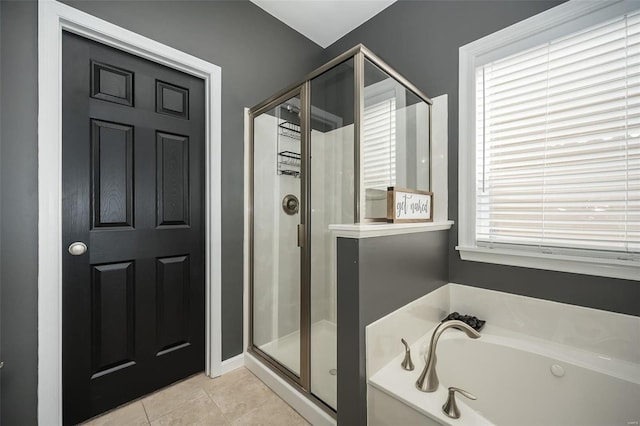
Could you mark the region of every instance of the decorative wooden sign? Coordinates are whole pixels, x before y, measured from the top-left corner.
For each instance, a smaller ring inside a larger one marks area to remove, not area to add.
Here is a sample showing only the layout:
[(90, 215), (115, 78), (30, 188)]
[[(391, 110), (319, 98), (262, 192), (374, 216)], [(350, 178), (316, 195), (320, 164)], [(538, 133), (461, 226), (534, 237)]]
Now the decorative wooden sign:
[(388, 187), (387, 194), (387, 222), (395, 223), (412, 222), (433, 222), (433, 193), (429, 192), (393, 187)]

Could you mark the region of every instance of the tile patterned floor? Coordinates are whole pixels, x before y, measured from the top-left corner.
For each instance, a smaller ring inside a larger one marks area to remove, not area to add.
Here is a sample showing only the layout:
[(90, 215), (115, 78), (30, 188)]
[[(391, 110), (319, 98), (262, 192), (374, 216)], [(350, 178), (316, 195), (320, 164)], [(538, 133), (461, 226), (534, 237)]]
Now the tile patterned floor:
[(231, 426), (260, 425), (288, 426), (309, 425), (306, 421), (246, 368), (241, 368), (214, 379), (209, 379), (203, 374), (197, 375), (93, 419), (83, 425), (92, 426), (115, 425), (119, 426), (140, 425), (160, 426), (165, 425), (227, 425)]

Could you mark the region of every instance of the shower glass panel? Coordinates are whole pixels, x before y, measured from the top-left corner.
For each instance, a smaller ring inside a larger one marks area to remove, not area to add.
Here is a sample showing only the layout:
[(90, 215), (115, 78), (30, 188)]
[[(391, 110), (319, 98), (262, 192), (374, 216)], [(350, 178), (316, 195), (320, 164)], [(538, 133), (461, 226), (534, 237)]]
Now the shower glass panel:
[(363, 217), (367, 219), (385, 219), (387, 214), (387, 187), (408, 188), (429, 191), (430, 187), (430, 105), (369, 60), (364, 60), (364, 105), (362, 119), (362, 181), (365, 210)]
[(300, 377), (300, 293), (300, 252), (297, 229), (300, 222), (301, 176), (301, 146), (300, 95), (298, 94), (255, 117), (253, 124), (253, 252), (257, 254), (253, 256), (253, 345), (284, 367), (296, 377)]
[(359, 230), (362, 222), (386, 221), (387, 186), (430, 190), (430, 100), (417, 88), (362, 45), (358, 45), (312, 72), (298, 85), (280, 92), (249, 110), (250, 125), (249, 232), (249, 273), (250, 309), (248, 353), (277, 374), (330, 416), (337, 417), (338, 350), (337, 331), (341, 326), (337, 320), (337, 243), (339, 232)]
[(335, 410), (337, 409), (337, 349), (336, 326), (337, 321), (336, 254), (336, 244), (329, 228), (330, 224), (354, 224), (354, 62), (352, 58), (311, 80), (310, 86), (311, 120), (309, 173), (310, 181), (310, 282), (311, 347), (310, 352), (310, 385), (311, 393)]

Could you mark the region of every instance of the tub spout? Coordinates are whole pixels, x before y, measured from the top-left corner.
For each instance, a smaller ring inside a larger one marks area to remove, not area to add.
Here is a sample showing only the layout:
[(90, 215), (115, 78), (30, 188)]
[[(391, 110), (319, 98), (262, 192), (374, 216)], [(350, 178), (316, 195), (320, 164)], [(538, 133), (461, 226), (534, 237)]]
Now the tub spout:
[(416, 382), (416, 388), (424, 392), (433, 392), (438, 389), (439, 381), (436, 370), (436, 348), (439, 337), (447, 328), (455, 328), (464, 332), (469, 337), (473, 339), (479, 338), (480, 334), (464, 322), (457, 320), (448, 320), (439, 324), (434, 331), (431, 338), (428, 352), (425, 358), (426, 363), (424, 369)]

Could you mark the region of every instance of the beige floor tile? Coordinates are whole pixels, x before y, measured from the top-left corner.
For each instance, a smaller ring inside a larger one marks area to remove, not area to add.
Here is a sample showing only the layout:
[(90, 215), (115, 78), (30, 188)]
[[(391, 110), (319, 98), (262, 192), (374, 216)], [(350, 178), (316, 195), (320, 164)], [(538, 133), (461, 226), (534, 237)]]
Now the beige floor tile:
[(151, 422), (175, 410), (184, 404), (206, 395), (206, 393), (200, 384), (200, 379), (196, 378), (187, 380), (171, 386), (142, 399), (142, 403), (147, 413), (148, 418)]
[(89, 424), (93, 426), (112, 425), (124, 426), (135, 425), (148, 425), (150, 420), (153, 426), (176, 425), (210, 425), (215, 426), (238, 425), (269, 425), (286, 426), (307, 425), (309, 424), (246, 368), (241, 368), (212, 380), (201, 373), (177, 384), (155, 393), (138, 401), (95, 419)]
[(185, 403), (178, 408), (150, 423), (153, 426), (161, 426), (194, 425), (208, 425), (217, 426), (230, 425), (219, 408), (210, 398), (207, 393), (195, 399)]
[(94, 419), (83, 425), (92, 426), (120, 426), (129, 425), (133, 426), (142, 425), (149, 425), (149, 422), (143, 406), (141, 402), (138, 401), (114, 410), (104, 415)]
[(188, 385), (192, 385), (202, 387), (203, 384), (206, 383), (212, 379), (207, 376), (206, 376), (204, 372), (202, 372), (191, 377), (180, 383), (184, 383)]
[(205, 383), (204, 388), (209, 395), (222, 411), (227, 419), (234, 421), (249, 411), (261, 405), (274, 395), (272, 391), (250, 372), (245, 368), (241, 368)]
[(281, 426), (285, 425), (290, 426), (305, 426), (310, 425), (300, 415), (276, 395), (272, 393), (268, 399), (261, 405), (247, 412), (233, 422), (233, 426), (245, 426), (249, 425), (256, 426)]

